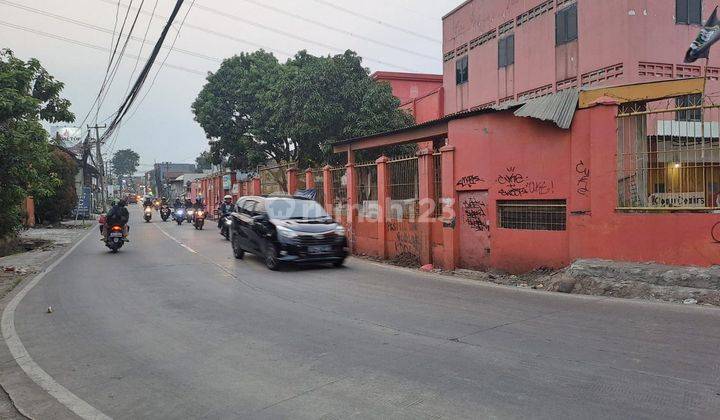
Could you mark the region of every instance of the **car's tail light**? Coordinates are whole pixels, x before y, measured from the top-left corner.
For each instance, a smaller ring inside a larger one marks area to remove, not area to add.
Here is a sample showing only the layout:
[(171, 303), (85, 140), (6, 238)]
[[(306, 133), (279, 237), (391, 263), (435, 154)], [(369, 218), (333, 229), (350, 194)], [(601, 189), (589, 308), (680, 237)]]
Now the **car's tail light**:
[(110, 229), (113, 231), (122, 231), (122, 227), (120, 226), (114, 226)]

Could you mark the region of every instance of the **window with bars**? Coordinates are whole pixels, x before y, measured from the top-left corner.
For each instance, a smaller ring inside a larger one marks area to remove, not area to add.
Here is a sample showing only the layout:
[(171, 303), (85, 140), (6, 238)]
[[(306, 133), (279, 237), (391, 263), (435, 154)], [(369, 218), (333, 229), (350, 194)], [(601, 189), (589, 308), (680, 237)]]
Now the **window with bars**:
[[(699, 107), (702, 103), (702, 94), (694, 94), (692, 95), (686, 95), (676, 98), (675, 101), (676, 107), (680, 108), (693, 107)], [(677, 110), (676, 119), (679, 121), (700, 121), (702, 117), (702, 108), (696, 108), (694, 109)]]
[(497, 201), (498, 221), (499, 228), (523, 230), (566, 231), (566, 200), (507, 200), (507, 201)]
[[(679, 211), (714, 211), (720, 207), (720, 106), (703, 106), (685, 97), (646, 103), (624, 105), (618, 114), (617, 169), (618, 209), (628, 211)], [(689, 105), (680, 108), (676, 105)]]
[(442, 192), (442, 157), (441, 153), (434, 153), (432, 157), (433, 157), (433, 181), (434, 185), (433, 192), (433, 198), (435, 207), (434, 211), (433, 216), (437, 218), (442, 217), (443, 213)]
[(338, 167), (330, 170), (332, 184), (331, 185), (332, 200), (333, 206), (333, 211), (335, 215), (341, 215), (343, 216), (347, 214), (347, 182), (346, 167)]
[(559, 46), (573, 41), (578, 38), (577, 2), (565, 8), (560, 10), (556, 14), (556, 45)]
[(499, 39), (498, 44), (498, 68), (504, 68), (514, 64), (514, 34), (509, 35), (509, 36)]
[(468, 82), (468, 56), (466, 55), (456, 60), (456, 85), (460, 85), (464, 84)]
[(675, 4), (676, 8), (675, 15), (677, 24), (702, 24), (702, 0), (676, 0)]

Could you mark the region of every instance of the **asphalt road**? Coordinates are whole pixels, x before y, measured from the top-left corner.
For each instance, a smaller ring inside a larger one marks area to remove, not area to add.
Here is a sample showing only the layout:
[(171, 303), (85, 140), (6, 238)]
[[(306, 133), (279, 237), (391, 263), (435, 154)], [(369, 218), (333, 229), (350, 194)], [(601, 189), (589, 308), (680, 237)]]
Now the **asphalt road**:
[(93, 234), (25, 296), (14, 315), (18, 335), (34, 361), (60, 384), (104, 414), (116, 418), (259, 418), (264, 419), (421, 418), (626, 418), (639, 419), (718, 418), (720, 414), (720, 310), (695, 307), (565, 295), (507, 288), (430, 275), (351, 259), (346, 268), (315, 267), (271, 272), (254, 256), (237, 262), (211, 222), (205, 231), (163, 222), (143, 223), (138, 209), (134, 209), (130, 244), (117, 255), (110, 254)]

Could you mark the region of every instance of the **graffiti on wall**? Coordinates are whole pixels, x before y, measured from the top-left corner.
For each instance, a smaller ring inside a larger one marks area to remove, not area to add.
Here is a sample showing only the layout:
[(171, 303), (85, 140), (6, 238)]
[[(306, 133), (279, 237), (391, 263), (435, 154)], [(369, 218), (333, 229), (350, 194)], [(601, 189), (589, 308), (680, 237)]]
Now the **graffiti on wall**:
[(469, 175), (461, 178), (460, 178), (456, 184), (456, 186), (463, 188), (471, 187), (481, 182), (485, 182), (483, 181), (485, 180), (476, 175)]
[(718, 222), (712, 227), (711, 232), (711, 236), (715, 243), (720, 244), (720, 222)]
[(581, 159), (576, 166), (577, 182), (577, 191), (579, 195), (587, 196), (590, 192), (590, 170), (584, 163)]
[(396, 232), (395, 245), (396, 252), (393, 261), (397, 264), (405, 266), (415, 266), (420, 264), (421, 245), (422, 239), (416, 224), (412, 223), (402, 226), (397, 222), (388, 222), (386, 225), (388, 232)]
[(475, 197), (467, 197), (462, 203), (463, 216), (466, 223), (470, 228), (478, 232), (485, 231), (489, 231), (490, 227), (487, 218), (487, 204), (482, 200)]
[(498, 192), (502, 197), (521, 197), (530, 194), (545, 195), (554, 192), (554, 182), (543, 180), (532, 180), (525, 176), (515, 167), (507, 167), (505, 173), (498, 176), (497, 183), (502, 186)]

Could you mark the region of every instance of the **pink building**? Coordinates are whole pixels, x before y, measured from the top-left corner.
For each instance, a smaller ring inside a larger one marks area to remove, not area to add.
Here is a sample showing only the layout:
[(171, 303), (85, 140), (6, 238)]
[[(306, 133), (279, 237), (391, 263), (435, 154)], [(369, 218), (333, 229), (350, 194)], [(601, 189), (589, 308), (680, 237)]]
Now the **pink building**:
[[(667, 79), (703, 76), (704, 61), (689, 65), (683, 64), (683, 53), (698, 33), (700, 22), (712, 12), (717, 2), (706, 0), (535, 0), (509, 1), (505, 0), (468, 0), (443, 18), (444, 110), (446, 114), (500, 103), (537, 97), (572, 87), (616, 85)], [(720, 73), (720, 55), (711, 56), (708, 74), (716, 80)]]
[(400, 107), (415, 117), (416, 123), (421, 123), (439, 118), (444, 115), (443, 82), (443, 75), (411, 73), (385, 72), (376, 72), (371, 76), (375, 81), (389, 83), (395, 96), (402, 102)]

